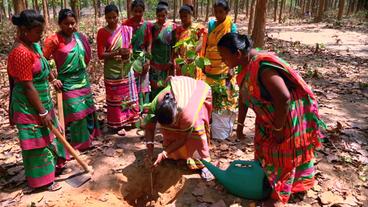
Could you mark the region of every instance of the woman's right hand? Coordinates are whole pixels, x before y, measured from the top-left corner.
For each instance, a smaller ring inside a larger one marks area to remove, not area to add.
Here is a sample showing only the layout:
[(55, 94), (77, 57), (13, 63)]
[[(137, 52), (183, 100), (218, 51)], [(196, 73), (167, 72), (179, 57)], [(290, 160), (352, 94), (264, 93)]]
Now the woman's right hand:
[(60, 91), (62, 91), (63, 85), (61, 81), (56, 79), (52, 81), (52, 85), (54, 86), (55, 90)]
[(50, 128), (54, 125), (53, 124), (52, 118), (49, 111), (45, 116), (40, 117), (42, 125), (45, 126), (49, 128)]

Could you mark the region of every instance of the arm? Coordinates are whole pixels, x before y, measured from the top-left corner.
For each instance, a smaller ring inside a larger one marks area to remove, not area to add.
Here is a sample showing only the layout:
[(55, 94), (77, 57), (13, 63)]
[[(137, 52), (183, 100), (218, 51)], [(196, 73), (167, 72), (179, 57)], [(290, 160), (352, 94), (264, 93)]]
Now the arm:
[(290, 93), (282, 77), (275, 71), (271, 69), (265, 69), (261, 75), (261, 79), (267, 90), (270, 94), (272, 99), (272, 103), (275, 109), (273, 124), (273, 130), (278, 142), (282, 142), (283, 138), (282, 134), (282, 130), (285, 124), (289, 108)]
[(237, 127), (237, 131), (236, 131), (238, 140), (239, 139), (243, 139), (245, 138), (243, 132), (244, 126), (244, 122), (247, 114), (248, 108), (245, 104), (243, 98), (243, 96), (241, 92), (239, 92), (238, 109), (238, 118), (237, 123), (238, 121)]

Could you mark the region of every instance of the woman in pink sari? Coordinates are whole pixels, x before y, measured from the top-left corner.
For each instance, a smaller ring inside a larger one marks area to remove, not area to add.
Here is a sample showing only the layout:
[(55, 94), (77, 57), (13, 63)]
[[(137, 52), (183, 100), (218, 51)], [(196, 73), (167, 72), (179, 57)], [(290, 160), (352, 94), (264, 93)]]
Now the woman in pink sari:
[(163, 145), (164, 150), (159, 154), (153, 165), (155, 167), (162, 161), (167, 158), (177, 160), (186, 160), (189, 168), (193, 170), (201, 169), (203, 177), (207, 179), (212, 176), (199, 160), (201, 159), (210, 160), (209, 147), (208, 141), (209, 135), (209, 122), (212, 109), (212, 99), (211, 90), (208, 84), (200, 80), (196, 80), (189, 77), (177, 76), (170, 78), (166, 88), (161, 91), (151, 103), (145, 106), (149, 113), (147, 123), (145, 127), (145, 135), (148, 153), (148, 160), (152, 160), (154, 144), (153, 142), (156, 123), (159, 123), (160, 128), (164, 138)]

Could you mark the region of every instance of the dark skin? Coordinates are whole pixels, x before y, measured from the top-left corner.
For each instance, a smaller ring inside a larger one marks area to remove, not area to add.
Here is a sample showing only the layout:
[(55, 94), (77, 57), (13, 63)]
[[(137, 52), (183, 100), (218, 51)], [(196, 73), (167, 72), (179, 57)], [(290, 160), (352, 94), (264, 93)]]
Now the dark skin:
[[(104, 52), (103, 57), (106, 59), (114, 59), (123, 61), (129, 59), (130, 55), (130, 49), (128, 48), (121, 48), (120, 50), (111, 52)], [(110, 13), (105, 14), (105, 19), (108, 25), (105, 28), (111, 33), (113, 33), (116, 29), (118, 25), (119, 19), (119, 15), (117, 12), (113, 11), (109, 12)]]
[[(267, 90), (271, 96), (271, 101), (275, 109), (275, 113), (273, 123), (273, 134), (277, 142), (279, 143), (283, 142), (284, 139), (282, 131), (283, 130), (279, 131), (275, 129), (282, 129), (285, 125), (289, 107), (290, 96), (290, 92), (285, 83), (282, 77), (274, 70), (270, 69), (271, 70), (264, 70), (260, 77)], [(251, 58), (257, 54), (256, 50), (252, 50), (247, 54), (246, 54), (238, 50), (234, 55), (229, 49), (223, 47), (219, 47), (220, 54), (228, 67), (233, 68), (240, 65), (245, 69), (250, 62)], [(245, 106), (244, 97), (243, 99), (245, 90), (243, 85), (240, 90), (239, 102), (239, 106), (238, 123), (244, 123), (244, 122), (248, 108)], [(244, 138), (242, 125), (237, 125), (237, 135), (239, 139)]]
[(226, 18), (229, 12), (230, 11), (225, 9), (221, 6), (214, 6), (214, 14), (216, 18), (216, 25), (218, 25), (225, 21)]
[[(32, 28), (28, 28), (21, 26), (19, 29), (19, 36), (17, 42), (17, 44), (22, 44), (27, 47), (27, 48), (33, 52), (32, 44), (40, 41), (42, 37), (44, 29), (44, 25), (40, 25), (42, 26), (37, 26)], [(32, 106), (36, 109), (39, 114), (43, 114), (47, 112), (43, 105), (39, 97), (39, 93), (38, 92), (35, 88), (32, 81), (23, 81), (19, 83), (21, 83), (25, 89), (25, 94), (29, 101)], [(40, 117), (41, 122), (43, 126), (51, 127), (53, 125), (52, 120), (50, 113), (47, 113), (47, 115)]]

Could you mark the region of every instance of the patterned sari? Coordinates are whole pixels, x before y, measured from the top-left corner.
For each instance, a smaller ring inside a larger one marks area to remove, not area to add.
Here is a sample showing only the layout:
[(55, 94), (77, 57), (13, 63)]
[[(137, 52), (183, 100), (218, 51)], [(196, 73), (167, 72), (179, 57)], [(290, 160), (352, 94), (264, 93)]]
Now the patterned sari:
[[(133, 70), (126, 70), (124, 67), (124, 62), (113, 59), (104, 59), (104, 71), (106, 92), (107, 108), (107, 122), (109, 127), (114, 128), (122, 127), (128, 124), (134, 123), (138, 120), (139, 116), (138, 94), (137, 93), (136, 81)], [(123, 48), (130, 48), (132, 35), (132, 28), (127, 26), (120, 26), (115, 30), (107, 40), (105, 47), (107, 52), (117, 51)]]
[[(41, 126), (41, 121), (39, 117), (38, 112), (29, 101), (27, 96), (25, 96), (25, 89), (21, 83), (13, 79), (14, 83), (12, 90), (10, 110), (10, 118), (16, 126), (18, 130), (18, 134), (22, 151), (23, 163), (24, 165), (26, 178), (29, 186), (33, 188), (36, 188), (44, 186), (53, 182), (55, 178), (55, 170), (60, 169), (63, 167), (65, 160), (69, 158), (63, 146), (50, 131), (47, 127)], [(41, 48), (39, 44), (34, 44), (33, 48), (36, 58), (32, 68), (33, 78), (33, 85), (38, 92), (43, 106), (51, 115), (53, 120), (54, 126), (58, 128), (58, 121), (54, 112), (53, 107), (48, 80), (50, 69), (47, 60), (43, 57)], [(9, 55), (8, 66), (10, 69), (16, 60), (10, 58), (13, 54), (14, 49)]]
[(172, 32), (174, 28), (174, 24), (166, 23), (162, 26), (155, 23), (152, 28), (152, 52), (151, 50), (152, 55), (151, 66), (149, 78), (150, 78), (151, 90), (152, 88), (151, 95), (152, 99), (164, 88), (163, 83), (166, 79), (171, 69), (172, 69), (170, 64), (171, 60), (172, 46)]
[[(185, 29), (182, 25), (177, 27), (174, 32), (175, 42), (176, 43), (183, 40), (189, 39), (192, 35), (195, 37), (195, 41), (199, 41), (202, 36), (202, 42), (199, 43), (202, 44), (200, 51), (198, 51), (198, 55), (203, 58), (205, 51), (206, 40), (207, 36), (206, 33), (207, 33), (205, 28), (200, 24), (196, 23), (192, 23), (190, 27), (186, 28)], [(200, 68), (196, 68), (194, 74), (190, 74), (189, 71), (183, 71), (182, 68), (178, 68), (177, 75), (183, 75), (194, 78), (197, 80), (202, 80), (203, 78), (202, 70)], [(187, 51), (196, 49), (196, 45), (192, 47), (182, 47), (178, 48), (177, 52), (175, 52), (175, 58), (181, 57), (185, 59), (187, 59), (186, 55)]]
[[(127, 20), (122, 24), (133, 28), (133, 36), (131, 40), (131, 42), (133, 49), (133, 56), (139, 56), (137, 55), (141, 52), (145, 52), (145, 53), (149, 52), (147, 51), (150, 46), (152, 37), (151, 36), (151, 23), (142, 19), (141, 22), (137, 23), (135, 22), (134, 17)], [(149, 95), (148, 93), (150, 92), (149, 73), (148, 73), (144, 75), (138, 74), (136, 74), (137, 80), (137, 90), (139, 94), (139, 102), (142, 107), (144, 103), (149, 103)]]
[(164, 138), (163, 143), (164, 148), (175, 142), (177, 138), (187, 138), (186, 144), (174, 152), (168, 154), (168, 158), (176, 160), (182, 159), (187, 160), (188, 167), (191, 169), (200, 169), (204, 167), (200, 160), (201, 159), (210, 160), (209, 147), (209, 122), (212, 110), (212, 102), (211, 89), (205, 82), (191, 78), (182, 76), (176, 76), (171, 79), (169, 85), (158, 94), (151, 104), (147, 106), (149, 109), (149, 113), (154, 114), (156, 110), (157, 105), (167, 93), (173, 94), (178, 105), (179, 114), (176, 122), (169, 126), (161, 126), (160, 128)]
[(237, 108), (237, 103), (238, 89), (236, 83), (236, 79), (235, 75), (230, 81), (225, 80), (229, 77), (228, 76), (229, 68), (226, 66), (221, 57), (218, 50), (217, 44), (222, 37), (226, 34), (230, 32), (236, 32), (236, 26), (232, 21), (230, 16), (227, 16), (225, 20), (221, 24), (217, 25), (215, 19), (210, 19), (208, 26), (208, 38), (206, 48), (206, 52), (205, 56), (211, 61), (211, 65), (205, 67), (205, 79), (208, 84), (212, 87), (217, 84), (226, 87), (226, 95), (222, 96), (225, 100), (222, 100), (224, 106), (227, 107), (220, 109), (216, 108), (216, 110), (228, 110), (233, 111)]
[[(319, 116), (317, 102), (315, 96), (301, 77), (292, 69), (288, 63), (274, 55), (267, 54), (259, 54), (251, 60), (247, 68), (241, 71), (238, 77), (238, 83), (242, 84), (241, 91), (245, 96), (246, 105), (253, 109), (256, 113), (255, 146), (255, 156), (261, 163), (268, 178), (269, 182), (273, 189), (273, 198), (281, 201), (285, 203), (289, 200), (291, 193), (305, 191), (313, 187), (314, 183), (314, 150), (321, 145), (322, 134), (320, 132), (320, 127), (325, 127)], [(295, 87), (289, 88), (291, 96), (287, 118), (283, 131), (284, 135), (284, 141), (280, 144), (278, 144), (272, 134), (274, 115), (274, 107), (271, 101), (265, 99), (259, 81), (259, 75), (260, 65), (264, 62), (271, 63), (279, 67), (271, 67), (284, 77), (286, 83), (291, 82)]]
[[(65, 120), (66, 137), (70, 138), (70, 142), (73, 147), (79, 150), (84, 150), (90, 147), (92, 142), (92, 139), (100, 135), (99, 126), (95, 109), (92, 91), (90, 85), (89, 78), (86, 69), (91, 56), (89, 44), (86, 38), (77, 32), (73, 34), (72, 41), (60, 47), (53, 51), (52, 55), (55, 61), (58, 71), (58, 78), (63, 84), (63, 105)], [(45, 41), (46, 48), (44, 49), (48, 50), (47, 46), (50, 40), (57, 37), (58, 36), (52, 36)]]

